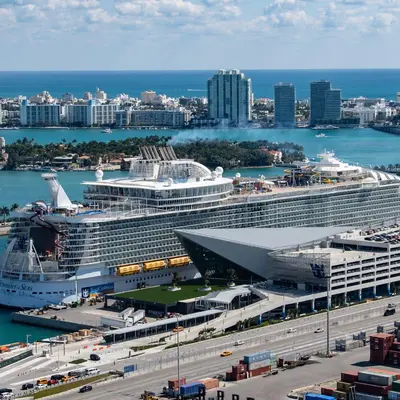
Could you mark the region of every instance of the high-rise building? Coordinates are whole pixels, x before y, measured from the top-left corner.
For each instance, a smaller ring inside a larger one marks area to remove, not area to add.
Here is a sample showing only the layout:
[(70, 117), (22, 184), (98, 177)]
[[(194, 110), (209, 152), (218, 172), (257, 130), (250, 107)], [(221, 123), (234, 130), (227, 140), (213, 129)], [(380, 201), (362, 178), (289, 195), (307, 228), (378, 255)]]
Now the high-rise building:
[(327, 90), (331, 90), (331, 83), (328, 81), (316, 81), (310, 83), (310, 124), (313, 125), (325, 119), (325, 93)]
[(325, 99), (324, 120), (331, 122), (338, 121), (341, 117), (341, 89), (331, 89), (325, 91)]
[(274, 124), (276, 128), (292, 128), (296, 126), (295, 119), (295, 103), (296, 99), (295, 92), (295, 86), (290, 83), (279, 83), (274, 86)]
[(30, 104), (28, 100), (24, 99), (20, 106), (20, 120), (22, 126), (56, 126), (60, 124), (61, 114), (61, 106), (58, 104)]
[(153, 99), (156, 97), (156, 92), (151, 90), (149, 90), (147, 91), (141, 92), (141, 102), (144, 104), (152, 104)]
[(251, 121), (252, 92), (251, 79), (245, 77), (245, 75), (238, 70), (233, 70), (229, 71), (221, 70), (208, 81), (208, 113), (210, 119), (221, 120), (226, 120), (230, 123), (238, 125), (243, 124), (247, 124), (250, 119)]

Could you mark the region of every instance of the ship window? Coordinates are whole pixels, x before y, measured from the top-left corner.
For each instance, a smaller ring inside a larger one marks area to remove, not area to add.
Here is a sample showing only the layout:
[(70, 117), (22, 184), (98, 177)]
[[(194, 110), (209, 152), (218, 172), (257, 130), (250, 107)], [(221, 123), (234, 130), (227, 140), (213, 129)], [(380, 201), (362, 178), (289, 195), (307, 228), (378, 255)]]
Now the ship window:
[(37, 292), (32, 292), (32, 294), (37, 294)]
[(43, 294), (43, 292), (39, 292), (38, 294)]

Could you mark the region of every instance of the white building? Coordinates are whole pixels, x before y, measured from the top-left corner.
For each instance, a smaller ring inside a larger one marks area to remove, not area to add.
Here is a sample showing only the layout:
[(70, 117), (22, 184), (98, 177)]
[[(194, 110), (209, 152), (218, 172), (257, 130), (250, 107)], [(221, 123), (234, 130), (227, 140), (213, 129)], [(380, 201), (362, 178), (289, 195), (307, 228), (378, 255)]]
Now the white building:
[(98, 88), (96, 88), (95, 99), (101, 101), (103, 101), (107, 100), (107, 94), (103, 91)]
[(376, 120), (377, 112), (375, 108), (373, 107), (364, 107), (360, 105), (353, 108), (342, 108), (341, 111), (341, 118), (343, 119), (354, 118), (359, 118), (360, 120), (360, 126), (364, 126)]
[(3, 113), (1, 103), (0, 106), (0, 126), (3, 122), (2, 123), (3, 120)]
[(95, 100), (91, 100), (86, 104), (70, 104), (65, 106), (65, 119), (66, 123), (75, 125), (80, 124), (87, 126), (100, 125), (98, 126), (107, 125), (113, 125), (116, 121), (116, 114), (120, 109), (120, 104), (102, 104)]
[(221, 70), (208, 81), (208, 108), (209, 118), (219, 120), (226, 120), (237, 125), (246, 124), (251, 120), (252, 94), (251, 78), (245, 78), (244, 74), (237, 70), (225, 71), (227, 70)]
[(151, 90), (149, 90), (141, 93), (141, 102), (144, 104), (152, 104), (153, 99), (156, 97), (156, 92)]
[(75, 100), (75, 98), (73, 94), (69, 93), (66, 93), (62, 95), (62, 101), (65, 102), (74, 102)]
[[(0, 155), (2, 155), (6, 152), (5, 151), (6, 142), (4, 137), (0, 137)], [(0, 157), (0, 161), (2, 158), (3, 157)]]
[(47, 90), (42, 92), (37, 94), (29, 98), (29, 101), (32, 103), (42, 104), (45, 103), (51, 103), (55, 101)]
[(83, 97), (84, 100), (88, 101), (93, 99), (93, 96), (91, 92), (85, 92), (84, 96)]
[(189, 124), (191, 117), (191, 112), (183, 108), (179, 108), (174, 110), (124, 110), (116, 113), (117, 117), (116, 122), (117, 126), (124, 126), (129, 124), (133, 126), (154, 126), (177, 127), (184, 127)]
[(30, 104), (26, 99), (21, 102), (20, 108), (20, 118), (22, 126), (57, 126), (60, 124), (61, 114), (61, 106), (58, 104)]

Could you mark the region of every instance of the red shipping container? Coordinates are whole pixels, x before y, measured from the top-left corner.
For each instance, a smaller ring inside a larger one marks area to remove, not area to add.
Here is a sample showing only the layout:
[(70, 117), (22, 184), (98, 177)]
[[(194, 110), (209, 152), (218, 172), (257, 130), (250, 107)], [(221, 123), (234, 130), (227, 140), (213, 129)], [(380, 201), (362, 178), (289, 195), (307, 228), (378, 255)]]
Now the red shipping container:
[(321, 394), (324, 395), (329, 396), (333, 396), (333, 394), (335, 390), (334, 388), (325, 387), (321, 387)]
[(204, 384), (207, 391), (208, 390), (209, 390), (220, 387), (219, 386), (219, 380), (215, 378), (205, 378), (207, 379), (203, 379), (199, 381)]
[(369, 384), (365, 383), (357, 382), (355, 384), (356, 392), (364, 393), (373, 395), (378, 396), (385, 396), (387, 395), (389, 390), (391, 390), (391, 386), (382, 386)]
[(400, 351), (398, 350), (389, 350), (388, 354), (389, 356), (390, 357), (394, 359), (400, 358)]
[[(178, 388), (178, 379), (168, 380), (168, 388), (170, 389), (174, 389)], [(186, 384), (186, 378), (182, 377), (181, 379), (180, 377), (180, 385), (182, 385)]]
[(267, 372), (271, 371), (271, 366), (266, 366), (255, 369), (249, 372), (250, 377), (254, 377), (259, 376)]
[(243, 364), (238, 364), (240, 365), (232, 366), (232, 372), (234, 375), (240, 373), (246, 372), (247, 370), (247, 365)]
[(347, 371), (341, 373), (341, 381), (348, 383), (352, 383), (356, 381), (357, 381), (358, 375), (358, 371)]
[(396, 341), (394, 341), (392, 345), (392, 349), (395, 350), (400, 350), (400, 342)]

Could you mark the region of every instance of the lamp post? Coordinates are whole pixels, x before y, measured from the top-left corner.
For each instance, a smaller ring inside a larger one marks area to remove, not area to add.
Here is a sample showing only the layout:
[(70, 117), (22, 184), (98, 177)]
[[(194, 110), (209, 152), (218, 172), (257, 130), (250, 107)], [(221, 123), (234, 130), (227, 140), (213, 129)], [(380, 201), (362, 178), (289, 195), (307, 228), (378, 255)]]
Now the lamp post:
[(31, 336), (31, 334), (26, 334), (26, 346), (28, 349), (29, 345), (29, 339)]
[(311, 264), (311, 267), (313, 275), (318, 279), (326, 279), (327, 289), (327, 322), (326, 320), (327, 326), (327, 357), (331, 356), (330, 355), (330, 313), (331, 293), (330, 295), (331, 287), (331, 275), (325, 273), (323, 264)]
[(177, 324), (175, 330), (177, 334), (177, 366), (178, 384), (178, 397), (180, 394), (180, 385), (181, 387), (180, 380), (180, 351), (179, 332), (181, 331), (181, 327), (179, 325), (179, 319), (177, 315), (175, 315), (177, 322)]

